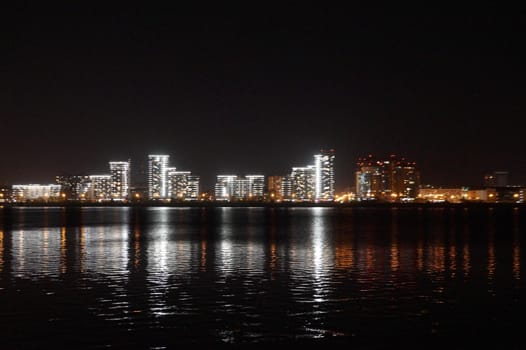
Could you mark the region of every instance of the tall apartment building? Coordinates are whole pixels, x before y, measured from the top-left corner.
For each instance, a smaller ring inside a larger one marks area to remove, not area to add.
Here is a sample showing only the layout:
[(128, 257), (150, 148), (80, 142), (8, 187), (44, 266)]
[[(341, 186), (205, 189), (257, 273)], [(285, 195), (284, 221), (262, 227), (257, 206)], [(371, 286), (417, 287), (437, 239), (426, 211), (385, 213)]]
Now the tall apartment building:
[(356, 196), (360, 199), (379, 199), (391, 201), (404, 200), (413, 200), (417, 198), (420, 185), (420, 177), (419, 172), (416, 167), (416, 163), (395, 155), (391, 155), (385, 159), (378, 159), (372, 155), (368, 155), (367, 157), (359, 158), (357, 163), (356, 180)]
[(186, 199), (189, 200), (195, 200), (199, 199), (200, 189), (200, 177), (196, 175), (188, 175), (187, 178), (187, 186)]
[(175, 167), (168, 167), (167, 170), (167, 183), (168, 181), (167, 197), (174, 199), (183, 200), (187, 198), (188, 186), (188, 178), (192, 172), (188, 171), (177, 171)]
[(169, 155), (148, 155), (148, 195), (149, 199), (163, 199), (168, 197), (168, 190), (167, 171), (169, 159)]
[(214, 188), (215, 196), (215, 200), (231, 200), (234, 196), (234, 184), (237, 179), (237, 175), (217, 175), (216, 183)]
[(89, 179), (90, 183), (86, 196), (88, 200), (97, 201), (107, 201), (112, 199), (112, 175), (89, 175)]
[[(290, 198), (295, 201), (333, 201), (335, 196), (335, 179), (334, 166), (335, 152), (333, 149), (325, 150), (321, 149), (320, 153), (314, 155), (314, 164), (301, 167), (293, 167), (290, 176), (290, 197), (284, 194), (284, 198)], [(286, 186), (282, 183), (283, 192), (288, 191), (289, 184)]]
[(314, 199), (318, 201), (333, 201), (335, 193), (335, 184), (334, 167), (335, 153), (333, 149), (328, 150), (323, 150), (318, 154), (314, 155), (315, 183)]
[(64, 195), (64, 199), (71, 200), (78, 200), (82, 198), (87, 192), (90, 185), (89, 176), (85, 175), (59, 175), (54, 178), (56, 183), (61, 186), (61, 191)]
[(314, 165), (310, 165), (305, 167), (293, 167), (290, 177), (291, 177), (292, 197), (293, 201), (311, 201), (315, 199), (315, 195), (316, 173)]
[(111, 179), (111, 195), (112, 199), (117, 200), (125, 200), (129, 198), (130, 190), (130, 160), (126, 161), (110, 161), (109, 163)]

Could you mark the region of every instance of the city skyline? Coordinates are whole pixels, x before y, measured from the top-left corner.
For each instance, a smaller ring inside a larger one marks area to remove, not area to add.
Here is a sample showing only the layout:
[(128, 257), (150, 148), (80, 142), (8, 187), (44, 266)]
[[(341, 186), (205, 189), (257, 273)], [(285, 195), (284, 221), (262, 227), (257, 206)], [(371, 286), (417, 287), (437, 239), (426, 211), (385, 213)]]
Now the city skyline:
[(222, 201), (275, 202), (305, 202), (316, 203), (369, 201), (394, 202), (442, 202), (447, 201), (455, 203), (466, 201), (501, 202), (523, 203), (526, 196), (526, 185), (510, 184), (508, 171), (496, 171), (485, 174), (483, 185), (467, 185), (447, 187), (421, 183), (420, 172), (416, 162), (403, 156), (391, 154), (387, 157), (377, 157), (371, 154), (356, 159), (355, 183), (344, 191), (336, 191), (334, 175), (335, 149), (320, 149), (312, 158), (312, 164), (290, 167), (289, 171), (280, 175), (272, 174), (218, 174), (212, 188), (204, 187), (200, 175), (193, 174), (188, 170), (180, 170), (170, 162), (170, 154), (149, 154), (146, 160), (147, 166), (147, 176), (143, 179), (131, 181), (131, 159), (124, 161), (109, 160), (109, 174), (61, 174), (55, 176), (55, 183), (18, 183), (0, 187), (0, 202), (21, 203), (35, 201), (42, 201), (69, 202), (67, 201), (126, 203), (155, 202)]
[[(481, 184), (486, 173), (500, 170), (509, 172), (509, 183), (526, 184), (525, 103), (524, 41), (525, 10), (478, 6), (474, 9), (438, 7), (411, 10), (355, 7), (352, 11), (336, 6), (283, 5), (278, 9), (224, 5), (203, 8), (179, 7), (106, 8), (102, 11), (72, 4), (54, 12), (54, 8), (15, 4), (5, 8), (2, 30), (6, 38), (1, 57), (0, 112), (4, 148), (0, 154), (0, 185), (16, 182), (43, 182), (59, 173), (101, 171), (106, 168), (105, 159), (144, 159), (149, 153), (169, 154), (180, 169), (190, 169), (211, 184), (216, 173), (257, 173), (280, 174), (288, 170), (289, 164), (308, 164), (309, 155), (324, 147), (338, 150), (335, 177), (339, 192), (352, 184), (356, 159), (365, 155), (403, 154), (418, 163), (424, 183), (453, 186)], [(142, 175), (147, 167), (131, 169)]]

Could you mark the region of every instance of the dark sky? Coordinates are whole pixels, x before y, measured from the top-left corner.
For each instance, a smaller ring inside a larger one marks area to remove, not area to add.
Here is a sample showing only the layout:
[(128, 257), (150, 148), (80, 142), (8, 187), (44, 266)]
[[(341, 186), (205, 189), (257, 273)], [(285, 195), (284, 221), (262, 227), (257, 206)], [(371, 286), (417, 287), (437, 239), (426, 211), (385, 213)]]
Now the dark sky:
[(265, 2), (249, 2), (251, 6), (209, 7), (204, 2), (192, 7), (100, 7), (83, 2), (82, 6), (53, 8), (26, 5), (1, 9), (0, 96), (0, 133), (3, 146), (0, 155), (0, 184), (23, 183), (50, 183), (58, 173), (105, 173), (108, 161), (132, 158), (136, 181), (149, 153), (171, 154), (171, 165), (201, 176), (205, 188), (212, 184), (217, 173), (238, 173), (286, 174), (291, 167), (311, 164), (313, 154), (323, 147), (336, 149), (337, 190), (342, 190), (353, 184), (356, 158), (372, 153), (380, 157), (394, 152), (418, 162), (423, 183), (446, 186), (479, 185), (487, 171), (508, 170), (512, 184), (526, 184), (526, 135), (525, 8), (377, 8), (317, 6), (312, 8), (301, 2), (271, 7)]

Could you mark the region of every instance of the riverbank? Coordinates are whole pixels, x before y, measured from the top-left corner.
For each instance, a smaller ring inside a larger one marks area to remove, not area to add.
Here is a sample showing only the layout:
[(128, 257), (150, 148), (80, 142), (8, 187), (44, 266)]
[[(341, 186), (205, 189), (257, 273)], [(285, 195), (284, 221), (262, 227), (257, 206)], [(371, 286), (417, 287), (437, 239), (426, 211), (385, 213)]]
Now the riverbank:
[(372, 208), (376, 207), (381, 208), (408, 208), (423, 207), (421, 208), (446, 207), (456, 208), (463, 207), (474, 207), (478, 208), (489, 207), (526, 207), (526, 203), (500, 202), (464, 202), (460, 203), (440, 202), (387, 202), (367, 201), (345, 202), (278, 202), (244, 201), (234, 202), (212, 201), (164, 202), (157, 201), (145, 202), (131, 202), (127, 203), (119, 202), (85, 202), (70, 201), (66, 202), (41, 202), (19, 203), (4, 203), (0, 205), (3, 208), (28, 207), (202, 207), (206, 208), (221, 207), (257, 207), (280, 208), (324, 207), (339, 208), (359, 208), (361, 207)]

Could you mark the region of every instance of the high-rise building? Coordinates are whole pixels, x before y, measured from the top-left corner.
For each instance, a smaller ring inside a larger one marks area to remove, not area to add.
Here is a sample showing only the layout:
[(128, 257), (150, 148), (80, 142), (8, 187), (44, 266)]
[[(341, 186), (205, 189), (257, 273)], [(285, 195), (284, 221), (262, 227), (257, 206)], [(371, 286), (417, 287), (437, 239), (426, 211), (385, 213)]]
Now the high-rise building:
[(245, 178), (247, 180), (248, 184), (247, 192), (244, 197), (248, 197), (250, 199), (262, 199), (264, 195), (265, 182), (265, 178), (264, 175), (246, 175)]
[(199, 199), (200, 188), (199, 184), (200, 180), (200, 177), (196, 175), (188, 175), (187, 178), (187, 186), (186, 199), (189, 200), (195, 200)]
[(267, 180), (268, 186), (268, 194), (270, 199), (273, 200), (278, 200), (278, 201), (283, 199), (283, 176), (268, 176)]
[(112, 175), (89, 175), (90, 185), (86, 195), (88, 200), (97, 201), (107, 201), (112, 199)]
[(356, 197), (362, 200), (367, 199), (379, 199), (391, 201), (406, 200), (413, 200), (417, 198), (420, 186), (420, 181), (419, 172), (416, 168), (416, 163), (409, 161), (403, 157), (392, 155), (385, 159), (378, 159), (371, 155), (366, 156), (368, 157), (359, 158), (357, 163), (356, 180)]
[(318, 154), (314, 155), (315, 181), (315, 189), (314, 198), (318, 201), (334, 201), (335, 188), (334, 165), (335, 153), (333, 149), (328, 150), (323, 150)]
[(335, 151), (332, 149), (326, 150), (322, 149), (319, 153), (314, 155), (314, 164), (301, 167), (293, 167), (289, 178), (291, 183), (282, 180), (283, 199), (290, 198), (295, 201), (333, 201), (335, 196), (335, 182), (334, 167)]
[(215, 186), (215, 200), (229, 200), (233, 197), (234, 193), (234, 184), (237, 179), (237, 175), (217, 175), (217, 180)]
[(188, 177), (192, 173), (189, 171), (177, 171), (175, 167), (168, 167), (167, 170), (168, 194), (166, 195), (170, 198), (175, 199), (182, 200), (187, 198), (188, 186)]
[(56, 183), (61, 186), (61, 191), (64, 195), (66, 200), (77, 200), (81, 199), (81, 195), (87, 193), (90, 183), (88, 175), (59, 175), (55, 177)]
[(382, 192), (382, 178), (379, 165), (372, 155), (365, 158), (359, 158), (357, 165), (358, 168), (356, 172), (356, 197), (362, 199), (377, 199), (378, 194)]
[(148, 193), (149, 199), (160, 199), (167, 198), (168, 190), (167, 171), (169, 159), (169, 155), (148, 155)]
[(283, 200), (288, 201), (292, 198), (292, 180), (290, 175), (287, 175), (282, 177), (281, 186), (281, 195)]
[(391, 187), (391, 196), (393, 199), (408, 200), (413, 200), (417, 198), (420, 187), (420, 177), (419, 172), (416, 168), (416, 162), (409, 161), (404, 158), (398, 158), (392, 155), (390, 162), (390, 169), (392, 176)]
[(125, 200), (129, 198), (130, 184), (130, 161), (110, 161), (109, 163), (111, 178), (111, 197), (115, 200)]
[(315, 193), (315, 185), (316, 181), (315, 172), (315, 166), (311, 165), (304, 167), (293, 167), (291, 174), (292, 199), (295, 201), (310, 201), (314, 199)]

